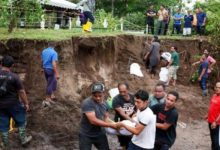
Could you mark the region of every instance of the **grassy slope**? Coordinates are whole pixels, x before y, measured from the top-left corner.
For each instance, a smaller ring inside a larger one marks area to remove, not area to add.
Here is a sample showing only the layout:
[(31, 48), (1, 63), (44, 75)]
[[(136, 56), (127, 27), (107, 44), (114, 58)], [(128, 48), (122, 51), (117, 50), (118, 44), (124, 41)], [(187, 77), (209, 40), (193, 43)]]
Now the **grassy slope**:
[[(114, 32), (99, 30), (95, 30), (91, 33), (82, 33), (81, 29), (78, 29), (80, 28), (70, 30), (66, 29), (57, 30), (47, 29), (43, 30), (39, 29), (16, 29), (11, 33), (10, 34), (8, 33), (6, 28), (0, 28), (0, 40), (6, 40), (14, 38), (23, 39), (45, 40), (57, 40), (55, 41), (70, 39), (71, 37), (78, 36), (84, 37), (91, 36), (114, 36), (122, 34), (130, 34), (140, 36), (146, 36), (146, 35), (140, 32), (122, 32), (118, 31)], [(195, 36), (191, 37), (173, 36), (162, 36), (159, 38), (164, 39), (187, 39), (189, 40), (196, 39), (199, 38)]]

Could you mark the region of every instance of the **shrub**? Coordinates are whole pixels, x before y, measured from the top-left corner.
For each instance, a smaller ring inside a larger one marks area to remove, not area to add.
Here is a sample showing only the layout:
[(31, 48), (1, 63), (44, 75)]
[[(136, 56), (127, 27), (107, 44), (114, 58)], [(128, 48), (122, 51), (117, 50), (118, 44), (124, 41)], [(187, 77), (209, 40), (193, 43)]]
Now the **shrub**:
[(144, 13), (140, 12), (134, 12), (136, 13), (131, 13), (126, 15), (124, 19), (124, 29), (127, 30), (144, 30), (145, 28), (145, 17)]
[(113, 17), (111, 13), (104, 12), (106, 11), (102, 9), (98, 9), (100, 10), (96, 10), (95, 15), (94, 13), (95, 17), (95, 21), (94, 28), (104, 28), (103, 23), (105, 19), (107, 19), (108, 25), (108, 29), (112, 31), (117, 29), (117, 27), (120, 23), (119, 19), (117, 17)]

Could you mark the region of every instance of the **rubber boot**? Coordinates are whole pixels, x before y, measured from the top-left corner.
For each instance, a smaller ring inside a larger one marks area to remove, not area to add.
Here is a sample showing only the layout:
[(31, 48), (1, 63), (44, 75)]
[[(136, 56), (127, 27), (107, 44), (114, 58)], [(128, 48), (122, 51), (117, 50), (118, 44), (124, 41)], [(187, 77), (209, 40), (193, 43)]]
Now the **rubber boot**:
[(86, 24), (83, 24), (82, 29), (83, 32), (87, 31), (86, 30)]
[(3, 149), (7, 149), (9, 146), (8, 133), (9, 132), (2, 132), (1, 135), (3, 145), (2, 146)]
[(14, 128), (15, 121), (14, 123), (14, 121), (11, 117), (10, 120), (10, 127), (9, 132), (13, 132)]
[(26, 136), (26, 134), (25, 127), (20, 127), (18, 128), (19, 132), (19, 136), (21, 141), (22, 146), (24, 146), (28, 144), (32, 139), (32, 136)]
[(204, 97), (206, 97), (208, 92), (206, 91), (208, 90), (202, 90), (202, 93)]
[(89, 33), (90, 32), (92, 32), (92, 24), (89, 20), (87, 23)]
[(86, 21), (88, 22), (84, 25), (83, 26), (83, 31), (87, 32), (91, 32), (92, 30), (91, 31), (92, 25), (93, 24), (89, 21)]

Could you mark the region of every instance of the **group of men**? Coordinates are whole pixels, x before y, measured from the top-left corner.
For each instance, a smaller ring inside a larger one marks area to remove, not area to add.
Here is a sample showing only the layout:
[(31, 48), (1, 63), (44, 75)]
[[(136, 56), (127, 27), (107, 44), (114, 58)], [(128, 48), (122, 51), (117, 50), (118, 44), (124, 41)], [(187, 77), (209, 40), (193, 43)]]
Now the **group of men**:
[[(133, 136), (118, 135), (118, 140), (123, 150), (127, 149), (130, 150), (167, 150), (173, 145), (176, 138), (176, 128), (178, 117), (178, 113), (175, 107), (175, 105), (179, 97), (179, 93), (172, 91), (167, 94), (165, 92), (165, 86), (162, 84), (157, 84), (153, 95), (149, 97), (148, 91), (143, 90), (139, 90), (133, 95), (129, 93), (129, 88), (128, 84), (124, 83), (119, 83), (118, 86), (119, 94), (113, 98), (113, 103), (112, 105), (115, 112), (115, 117), (113, 122), (109, 117), (108, 108), (104, 100), (104, 85), (101, 83), (96, 83), (92, 85), (91, 92), (91, 96), (84, 100), (82, 104), (82, 116), (80, 124), (79, 143), (80, 150), (90, 150), (93, 144), (97, 149), (102, 150), (106, 150), (110, 149), (105, 132), (104, 127), (110, 127), (119, 130), (120, 128), (124, 128), (133, 133)], [(132, 127), (122, 122), (124, 120), (129, 120), (137, 124), (133, 127)]]
[[(1, 148), (5, 149), (10, 148), (9, 139), (8, 140), (9, 134), (10, 120), (11, 118), (15, 122), (15, 126), (18, 130), (20, 139), (23, 146), (27, 145), (32, 139), (32, 136), (26, 136), (26, 125), (27, 121), (26, 114), (29, 110), (29, 102), (23, 85), (21, 80), (18, 75), (12, 72), (11, 70), (15, 63), (14, 59), (10, 56), (7, 55), (2, 58), (0, 65), (0, 134), (2, 139), (2, 143)], [(59, 75), (57, 67), (58, 55), (54, 48), (55, 46), (53, 42), (51, 42), (48, 48), (44, 49), (41, 56), (42, 60), (42, 67), (47, 83), (46, 90), (46, 94), (45, 98), (42, 103), (43, 107), (47, 107), (55, 103), (54, 100), (55, 98), (54, 93), (56, 89), (57, 85), (57, 80), (59, 79)]]
[[(180, 95), (175, 91), (171, 91), (166, 94), (164, 84), (159, 83), (155, 86), (154, 93), (149, 96), (148, 92), (144, 90), (138, 90), (133, 96), (129, 91), (129, 86), (125, 83), (118, 84), (119, 94), (113, 98), (113, 108), (115, 112), (115, 116), (114, 121), (109, 118), (108, 107), (104, 99), (105, 85), (101, 83), (93, 83), (91, 90), (91, 96), (84, 100), (82, 104), (82, 117), (80, 122), (79, 141), (79, 146), (80, 150), (90, 150), (93, 144), (98, 150), (108, 150), (110, 149), (104, 127), (109, 127), (118, 130), (124, 128), (133, 134), (133, 136), (121, 135), (117, 135), (122, 150), (169, 150), (174, 143), (176, 138), (176, 129), (178, 118), (178, 112), (175, 106)], [(207, 117), (212, 145), (211, 146), (212, 150), (219, 150), (220, 148), (219, 138), (220, 128), (219, 129), (220, 121), (220, 82), (217, 82), (215, 88), (215, 92), (211, 99)], [(136, 126), (131, 126), (122, 122), (124, 120), (129, 120), (136, 123)]]
[[(173, 18), (173, 27), (172, 34), (174, 34), (176, 30), (177, 35), (178, 34), (183, 33), (184, 36), (187, 36), (192, 34), (192, 27), (196, 33), (200, 35), (204, 34), (206, 21), (206, 14), (202, 9), (202, 8), (195, 9), (195, 15), (192, 14), (190, 10), (188, 10), (186, 15), (183, 15), (180, 10), (180, 9), (177, 10), (171, 18), (170, 9), (166, 9), (164, 5), (161, 5), (159, 10), (157, 13), (154, 9), (152, 4), (148, 10), (147, 9), (146, 16), (146, 23), (148, 26), (148, 33), (154, 34), (157, 35), (166, 35), (168, 28), (170, 20)], [(156, 27), (154, 26), (155, 22), (154, 21), (156, 16), (158, 17)], [(181, 30), (183, 21), (184, 21), (183, 28), (183, 30)]]
[(172, 46), (170, 49), (170, 52), (163, 52), (161, 55), (160, 46), (160, 41), (157, 36), (154, 36), (149, 47), (149, 52), (148, 50), (144, 56), (144, 59), (146, 67), (149, 71), (151, 75), (151, 79), (152, 77), (153, 79), (157, 72), (156, 70), (160, 63), (161, 67), (161, 70), (159, 74), (160, 78), (159, 80), (165, 84), (166, 85), (172, 84), (174, 86), (176, 85), (177, 75), (177, 71), (180, 65), (180, 60), (179, 53), (176, 51), (178, 50), (176, 46)]
[(216, 63), (216, 60), (211, 56), (210, 55), (208, 51), (208, 50), (205, 49), (202, 56), (201, 56), (200, 60), (192, 64), (193, 66), (197, 64), (199, 64), (198, 75), (198, 79), (200, 86), (200, 87), (202, 90), (202, 94), (203, 96), (207, 96), (208, 91), (207, 90), (207, 82), (208, 78), (210, 75), (213, 69), (213, 67)]

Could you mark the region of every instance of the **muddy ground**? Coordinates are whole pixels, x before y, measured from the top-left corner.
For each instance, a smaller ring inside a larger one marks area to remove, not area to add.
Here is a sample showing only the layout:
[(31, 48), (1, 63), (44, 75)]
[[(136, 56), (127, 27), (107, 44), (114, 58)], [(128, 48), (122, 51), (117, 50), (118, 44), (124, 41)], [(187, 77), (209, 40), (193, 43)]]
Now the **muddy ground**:
[[(26, 149), (38, 149), (53, 150), (57, 149), (62, 150), (67, 149), (78, 150), (78, 134), (80, 114), (80, 105), (83, 99), (89, 95), (89, 86), (96, 81), (103, 81), (108, 89), (115, 87), (118, 82), (128, 82), (132, 93), (141, 88), (146, 90), (152, 93), (153, 88), (158, 81), (158, 77), (151, 79), (146, 71), (141, 57), (145, 50), (143, 44), (147, 37), (128, 35), (122, 35), (120, 36), (96, 37), (75, 37), (70, 40), (56, 42), (58, 43), (56, 49), (59, 54), (59, 68), (61, 77), (58, 84), (57, 97), (57, 102), (50, 108), (42, 108), (41, 103), (44, 98), (45, 82), (44, 76), (41, 70), (40, 54), (42, 50), (47, 47), (47, 41), (20, 40), (14, 39), (0, 42), (0, 54), (11, 54), (16, 60), (16, 65), (13, 71), (19, 74), (23, 79), (31, 105), (31, 110), (28, 116), (28, 123), (27, 127), (28, 131), (35, 138)], [(177, 106), (180, 113), (177, 140), (172, 150), (208, 150), (210, 146), (209, 131), (208, 133), (207, 124), (203, 119), (207, 112), (210, 97), (202, 98), (200, 89), (195, 85), (190, 84), (189, 80), (190, 76), (195, 69), (191, 67), (192, 62), (195, 61), (194, 55), (202, 52), (198, 49), (211, 48), (207, 41), (199, 44), (199, 40), (185, 39), (187, 40), (161, 40), (162, 50), (168, 50), (170, 46), (177, 46), (181, 55), (181, 66), (178, 74), (179, 78), (177, 87), (168, 87), (167, 91), (172, 90), (177, 90), (180, 94), (180, 99)], [(129, 65), (134, 62), (139, 63), (144, 74), (144, 78), (140, 78), (129, 74)], [(12, 149), (18, 149), (19, 146), (16, 132), (11, 135)], [(112, 150), (116, 150), (118, 144), (115, 136), (110, 136), (109, 139)], [(187, 126), (181, 126), (182, 121)]]

